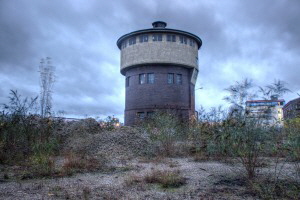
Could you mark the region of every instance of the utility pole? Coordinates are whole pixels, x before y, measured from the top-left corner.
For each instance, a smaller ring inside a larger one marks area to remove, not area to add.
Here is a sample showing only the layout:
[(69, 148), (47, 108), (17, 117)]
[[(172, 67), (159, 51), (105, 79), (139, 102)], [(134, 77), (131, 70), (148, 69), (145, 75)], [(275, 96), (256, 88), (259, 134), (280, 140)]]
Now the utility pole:
[(41, 113), (40, 113), (42, 118), (47, 117), (49, 117), (51, 115), (52, 103), (52, 89), (54, 81), (54, 73), (55, 69), (54, 66), (52, 66), (50, 57), (46, 57), (46, 59), (41, 59), (40, 66), (39, 65), (40, 79), (40, 108)]

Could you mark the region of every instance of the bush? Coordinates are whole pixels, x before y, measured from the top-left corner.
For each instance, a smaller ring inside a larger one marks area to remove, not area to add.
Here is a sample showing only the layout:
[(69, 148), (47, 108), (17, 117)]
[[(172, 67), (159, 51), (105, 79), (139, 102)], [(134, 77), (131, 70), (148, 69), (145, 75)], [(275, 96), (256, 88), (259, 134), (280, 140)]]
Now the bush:
[(274, 181), (269, 179), (264, 179), (266, 180), (258, 180), (254, 182), (251, 184), (251, 188), (256, 195), (263, 199), (300, 199), (300, 189), (299, 182), (292, 181), (288, 180), (278, 180)]
[(100, 158), (102, 159), (97, 159), (93, 157), (90, 157), (85, 155), (79, 154), (70, 153), (65, 156), (65, 162), (62, 167), (62, 175), (72, 175), (73, 173), (80, 172), (95, 171), (104, 169), (105, 165), (106, 167), (107, 160), (103, 157)]
[(161, 187), (166, 188), (176, 188), (186, 184), (186, 180), (185, 178), (181, 176), (179, 171), (172, 171), (166, 170), (162, 171), (158, 170), (155, 170), (148, 174), (144, 177), (144, 179), (146, 183), (156, 183), (161, 185)]
[(295, 119), (286, 121), (285, 124), (284, 130), (287, 136), (286, 145), (287, 148), (289, 152), (289, 159), (293, 161), (294, 163), (296, 174), (300, 179), (300, 119), (298, 118)]
[(142, 133), (146, 132), (146, 133), (154, 143), (157, 142), (159, 143), (159, 154), (162, 154), (166, 156), (170, 156), (173, 155), (175, 142), (182, 136), (182, 127), (180, 122), (177, 118), (176, 116), (171, 113), (163, 112), (156, 112), (153, 117), (147, 120), (146, 120), (140, 124), (140, 130)]
[(160, 170), (152, 170), (151, 172), (145, 175), (140, 175), (132, 174), (125, 178), (124, 183), (128, 186), (130, 186), (138, 184), (143, 187), (144, 187), (145, 183), (155, 184), (159, 184), (162, 188), (177, 188), (181, 186), (186, 184), (186, 178), (182, 177), (180, 173), (180, 171)]
[(54, 120), (50, 118), (42, 118), (35, 114), (31, 113), (36, 105), (37, 97), (30, 100), (28, 98), (22, 99), (20, 95), (15, 91), (11, 91), (9, 99), (10, 99), (9, 105), (4, 105), (2, 113), (0, 115), (0, 163), (15, 163), (19, 161), (22, 162), (32, 156), (38, 157), (39, 159), (43, 157), (48, 157), (54, 154), (59, 140), (55, 134), (54, 136), (54, 131), (61, 122), (58, 120)]

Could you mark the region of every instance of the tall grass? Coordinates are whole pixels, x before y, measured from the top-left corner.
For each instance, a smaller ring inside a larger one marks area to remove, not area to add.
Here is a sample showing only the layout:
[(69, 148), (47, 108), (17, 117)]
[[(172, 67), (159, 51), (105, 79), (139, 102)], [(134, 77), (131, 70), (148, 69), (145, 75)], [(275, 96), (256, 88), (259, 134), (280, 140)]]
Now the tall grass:
[(35, 109), (37, 101), (37, 97), (32, 99), (22, 98), (17, 91), (12, 90), (9, 99), (9, 104), (3, 105), (3, 110), (0, 115), (0, 163), (14, 164), (19, 163), (24, 163), (24, 161), (31, 161), (35, 164), (40, 166), (48, 168), (50, 160), (50, 156), (54, 155), (58, 145), (59, 138), (54, 134), (54, 130), (62, 123), (58, 120), (53, 120), (50, 118), (42, 118), (38, 115), (35, 114)]

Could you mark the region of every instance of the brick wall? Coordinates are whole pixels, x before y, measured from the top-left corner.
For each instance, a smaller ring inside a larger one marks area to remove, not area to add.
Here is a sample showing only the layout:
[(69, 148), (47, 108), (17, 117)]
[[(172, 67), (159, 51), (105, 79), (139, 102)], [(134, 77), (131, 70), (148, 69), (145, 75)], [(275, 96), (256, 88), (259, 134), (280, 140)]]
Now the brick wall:
[[(135, 67), (127, 70), (125, 76), (130, 78), (129, 85), (126, 89), (125, 118), (125, 125), (133, 125), (135, 122), (137, 116), (137, 112), (151, 112), (157, 110), (165, 110), (170, 109), (175, 110), (178, 115), (184, 120), (188, 120), (192, 113), (193, 114), (195, 110), (194, 93), (194, 85), (190, 83), (192, 69), (190, 69), (178, 66), (166, 65), (151, 65), (145, 66)], [(139, 74), (143, 73), (154, 73), (155, 77), (154, 84), (139, 84)], [(174, 73), (175, 80), (174, 84), (168, 84), (167, 79), (169, 73)], [(182, 74), (182, 84), (176, 84), (176, 74)]]

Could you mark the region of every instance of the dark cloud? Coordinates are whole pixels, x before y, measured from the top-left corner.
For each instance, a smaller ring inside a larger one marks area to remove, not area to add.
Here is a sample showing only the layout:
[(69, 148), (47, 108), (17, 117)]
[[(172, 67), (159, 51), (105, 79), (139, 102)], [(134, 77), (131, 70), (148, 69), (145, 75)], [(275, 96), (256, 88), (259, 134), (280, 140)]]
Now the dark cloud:
[[(3, 0), (0, 3), (0, 85), (0, 102), (5, 101), (10, 89), (19, 89), (23, 95), (34, 96), (39, 93), (39, 79), (38, 68), (40, 59), (48, 56), (52, 58), (55, 68), (56, 80), (53, 90), (53, 102), (55, 110), (63, 110), (72, 115), (122, 115), (124, 107), (124, 79), (119, 72), (119, 51), (116, 45), (117, 39), (124, 34), (139, 29), (150, 28), (153, 21), (162, 20), (167, 22), (169, 28), (185, 30), (200, 36), (203, 41), (203, 45), (199, 53), (200, 71), (197, 87), (204, 86), (203, 90), (197, 92), (197, 105), (203, 104), (207, 106), (215, 105), (222, 102), (223, 89), (234, 82), (247, 77), (252, 78), (259, 85), (268, 85), (275, 79), (285, 80), (293, 91), (299, 91), (300, 85), (298, 75), (300, 71), (299, 64), (300, 36), (300, 3), (296, 1), (280, 1), (264, 0), (242, 1), (235, 0), (221, 1), (159, 1), (151, 0), (147, 1), (127, 0), (105, 1), (61, 0), (43, 1), (31, 0), (27, 1)], [(294, 94), (287, 97), (292, 99)]]

